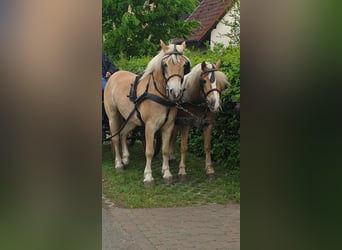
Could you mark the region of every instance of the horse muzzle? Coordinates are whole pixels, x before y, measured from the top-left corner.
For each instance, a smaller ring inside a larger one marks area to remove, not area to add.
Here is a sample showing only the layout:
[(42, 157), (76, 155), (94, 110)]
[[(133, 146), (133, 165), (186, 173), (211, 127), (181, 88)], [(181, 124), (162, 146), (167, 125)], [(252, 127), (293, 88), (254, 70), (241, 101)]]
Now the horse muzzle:
[(174, 88), (170, 88), (169, 91), (169, 96), (170, 100), (175, 101), (181, 100), (179, 99), (181, 98), (183, 94), (183, 90), (180, 88), (181, 89)]
[(216, 100), (213, 98), (212, 98), (208, 100), (208, 107), (212, 113), (213, 111), (214, 113), (219, 111), (221, 107), (220, 102)]

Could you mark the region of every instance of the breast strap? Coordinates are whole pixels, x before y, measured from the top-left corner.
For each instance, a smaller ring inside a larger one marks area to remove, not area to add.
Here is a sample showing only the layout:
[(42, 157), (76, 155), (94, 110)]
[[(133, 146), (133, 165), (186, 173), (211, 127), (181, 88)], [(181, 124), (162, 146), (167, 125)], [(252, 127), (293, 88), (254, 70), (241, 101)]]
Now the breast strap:
[(153, 94), (149, 93), (148, 94), (149, 82), (147, 85), (145, 90), (143, 94), (138, 97), (137, 96), (136, 92), (138, 84), (140, 83), (140, 79), (142, 75), (137, 75), (135, 80), (131, 85), (131, 86), (128, 97), (133, 102), (135, 106), (134, 109), (137, 113), (137, 115), (140, 121), (144, 124), (144, 120), (143, 122), (138, 106), (145, 100), (151, 100), (155, 102), (164, 106), (168, 107), (166, 117), (164, 122), (162, 126), (165, 124), (168, 119), (170, 108), (176, 106), (176, 103), (170, 101)]

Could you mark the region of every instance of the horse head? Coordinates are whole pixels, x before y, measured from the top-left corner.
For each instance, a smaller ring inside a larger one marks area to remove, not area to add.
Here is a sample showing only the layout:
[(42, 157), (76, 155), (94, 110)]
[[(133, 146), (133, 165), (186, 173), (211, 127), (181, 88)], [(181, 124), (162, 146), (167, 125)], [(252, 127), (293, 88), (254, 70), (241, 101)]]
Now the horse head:
[(218, 71), (221, 65), (221, 61), (217, 61), (215, 65), (211, 63), (208, 63), (203, 61), (201, 65), (202, 72), (200, 79), (200, 84), (201, 90), (208, 104), (208, 108), (209, 108), (211, 112), (217, 112), (221, 107), (221, 100), (220, 102), (221, 93), (228, 85), (228, 80), (224, 73)]
[(163, 78), (166, 86), (167, 95), (171, 101), (178, 101), (182, 96), (183, 89), (182, 87), (184, 75), (188, 73), (190, 68), (190, 63), (188, 59), (183, 54), (183, 52), (186, 47), (185, 40), (181, 45), (172, 44), (166, 45), (161, 39), (160, 41), (161, 46), (164, 54), (161, 61), (161, 65)]

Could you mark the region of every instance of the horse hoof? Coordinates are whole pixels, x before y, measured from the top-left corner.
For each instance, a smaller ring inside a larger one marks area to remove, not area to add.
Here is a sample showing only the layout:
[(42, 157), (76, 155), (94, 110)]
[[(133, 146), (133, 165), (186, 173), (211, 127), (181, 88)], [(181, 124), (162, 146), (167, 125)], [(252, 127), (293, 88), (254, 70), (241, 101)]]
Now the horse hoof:
[(155, 185), (154, 180), (150, 181), (144, 181), (144, 186), (147, 187), (153, 187)]
[(180, 174), (179, 176), (179, 180), (182, 182), (186, 181), (187, 180), (187, 176), (184, 174)]
[(127, 158), (128, 159), (123, 159), (123, 161), (122, 161), (124, 165), (128, 165), (129, 163), (129, 159)]
[(173, 178), (171, 177), (167, 178), (162, 179), (164, 180), (164, 184), (169, 185), (173, 183)]
[(215, 179), (215, 174), (214, 173), (210, 173), (208, 174), (207, 175), (208, 179), (211, 180)]
[(123, 172), (124, 168), (123, 166), (118, 166), (120, 167), (115, 167), (116, 171), (121, 172)]

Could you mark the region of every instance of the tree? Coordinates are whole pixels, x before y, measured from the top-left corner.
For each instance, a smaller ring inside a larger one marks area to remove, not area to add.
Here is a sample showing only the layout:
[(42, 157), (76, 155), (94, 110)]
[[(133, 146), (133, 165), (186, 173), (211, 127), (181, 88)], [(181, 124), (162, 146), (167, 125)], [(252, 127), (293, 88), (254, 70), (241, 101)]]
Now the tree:
[(198, 0), (158, 0), (154, 1), (146, 0), (103, 0), (102, 19), (103, 47), (113, 59), (122, 56), (127, 57), (149, 55), (155, 54), (159, 47), (159, 40), (161, 39), (167, 42), (171, 39), (176, 38), (187, 38), (195, 28), (199, 26), (198, 21), (185, 21), (184, 16), (192, 12), (198, 4)]

